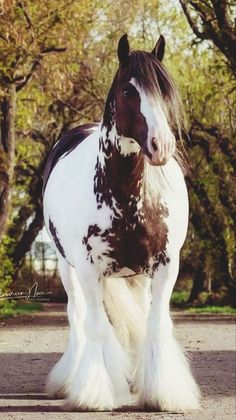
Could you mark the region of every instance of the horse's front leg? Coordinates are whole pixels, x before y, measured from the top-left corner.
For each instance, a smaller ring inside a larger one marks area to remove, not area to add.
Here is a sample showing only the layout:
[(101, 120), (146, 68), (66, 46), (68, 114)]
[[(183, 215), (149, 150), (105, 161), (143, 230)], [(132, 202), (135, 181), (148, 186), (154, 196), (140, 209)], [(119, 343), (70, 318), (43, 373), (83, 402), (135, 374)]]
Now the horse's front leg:
[(78, 281), (75, 269), (66, 262), (58, 252), (58, 266), (62, 282), (68, 297), (67, 312), (70, 328), (68, 345), (66, 351), (53, 368), (48, 377), (46, 389), (49, 394), (60, 397), (67, 396), (69, 384), (72, 380), (78, 364), (84, 338), (83, 329), (83, 320), (85, 315), (85, 311), (82, 293), (80, 285)]
[(74, 374), (74, 376), (67, 389), (68, 393), (67, 408), (73, 408), (95, 410), (110, 410), (125, 404), (129, 403), (128, 367), (126, 355), (118, 341), (104, 309), (103, 301), (102, 288), (98, 275), (93, 264), (87, 261), (80, 261), (76, 267), (77, 277), (83, 294), (83, 298), (85, 306), (85, 314), (83, 326), (83, 342), (78, 365)]
[(172, 291), (174, 285), (178, 274), (179, 266), (179, 255), (170, 257), (170, 262), (165, 265), (160, 265), (157, 271), (154, 275), (152, 287), (152, 303), (148, 320), (147, 329), (147, 333), (143, 348), (141, 353), (136, 375), (137, 388), (139, 392), (139, 401), (141, 406), (145, 407), (153, 408), (158, 410), (183, 412), (187, 410), (199, 408), (199, 390), (192, 376), (186, 359), (183, 352), (173, 333), (173, 327), (169, 310), (169, 304)]

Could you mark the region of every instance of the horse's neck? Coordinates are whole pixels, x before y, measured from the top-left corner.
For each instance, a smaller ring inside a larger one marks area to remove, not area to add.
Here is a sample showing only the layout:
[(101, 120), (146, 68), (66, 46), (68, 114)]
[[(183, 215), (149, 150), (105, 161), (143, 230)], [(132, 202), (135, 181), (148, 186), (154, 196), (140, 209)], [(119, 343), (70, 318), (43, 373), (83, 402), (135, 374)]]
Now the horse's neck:
[(100, 174), (103, 179), (103, 183), (104, 189), (109, 190), (112, 194), (116, 201), (122, 204), (128, 203), (131, 197), (136, 197), (140, 199), (144, 173), (144, 158), (139, 147), (135, 146), (135, 143), (129, 139), (121, 138), (117, 135), (116, 131), (114, 128), (108, 132), (108, 130), (102, 130), (100, 138), (99, 157)]

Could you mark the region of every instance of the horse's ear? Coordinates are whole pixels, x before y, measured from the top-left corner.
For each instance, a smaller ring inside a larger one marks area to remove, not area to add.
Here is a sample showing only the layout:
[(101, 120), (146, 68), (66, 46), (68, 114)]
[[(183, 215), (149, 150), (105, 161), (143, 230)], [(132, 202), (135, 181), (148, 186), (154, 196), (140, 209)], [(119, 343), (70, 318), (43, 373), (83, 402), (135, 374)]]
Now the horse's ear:
[(127, 64), (128, 60), (129, 52), (130, 52), (130, 48), (128, 40), (127, 33), (120, 38), (118, 45), (118, 49), (117, 51), (118, 57), (120, 64), (124, 65)]
[(165, 48), (165, 39), (163, 35), (160, 35), (160, 36), (152, 52), (153, 55), (160, 61), (162, 61), (164, 56)]

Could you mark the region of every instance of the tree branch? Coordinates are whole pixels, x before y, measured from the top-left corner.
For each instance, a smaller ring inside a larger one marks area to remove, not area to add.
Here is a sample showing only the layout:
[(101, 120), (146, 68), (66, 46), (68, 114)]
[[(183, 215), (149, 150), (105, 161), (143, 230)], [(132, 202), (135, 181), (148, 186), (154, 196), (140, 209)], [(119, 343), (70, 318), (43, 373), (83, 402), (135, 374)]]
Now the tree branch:
[[(211, 0), (213, 7), (212, 7), (205, 1), (195, 1), (179, 0), (187, 20), (195, 35), (201, 40), (206, 39), (211, 40), (214, 44), (224, 55), (227, 59), (234, 74), (236, 73), (236, 57), (235, 53), (236, 49), (236, 35), (233, 26), (230, 25), (229, 12), (230, 12), (229, 3), (224, 0)], [(197, 21), (198, 16), (201, 20), (201, 24), (202, 28), (199, 28)], [(192, 15), (191, 10), (197, 12), (197, 17)]]
[(202, 40), (206, 39), (206, 36), (205, 31), (203, 31), (201, 32), (196, 23), (192, 18), (187, 6), (187, 4), (185, 0), (180, 0), (180, 4), (181, 4), (183, 10), (189, 24), (193, 31), (196, 36)]
[[(192, 124), (190, 131), (190, 136), (192, 143), (198, 144), (203, 148), (205, 152), (207, 151), (206, 155), (209, 160), (210, 155), (209, 154), (209, 142), (204, 134), (205, 133), (213, 137), (214, 139), (214, 143), (218, 146), (221, 151), (229, 160), (230, 165), (236, 170), (236, 147), (232, 143), (229, 138), (216, 127), (214, 126), (208, 127), (203, 124), (199, 121), (195, 120)], [(203, 135), (196, 131), (197, 130), (202, 130)], [(195, 143), (195, 139), (200, 139)], [(199, 137), (200, 134), (200, 138)]]
[[(18, 83), (17, 84), (16, 91), (19, 92), (28, 82), (32, 77), (34, 73), (40, 65), (44, 55), (52, 53), (58, 53), (65, 52), (67, 48), (63, 47), (56, 47), (50, 46), (52, 47), (42, 47), (40, 53), (33, 63), (30, 70), (27, 75), (23, 76), (19, 76), (14, 79), (14, 82)], [(18, 82), (21, 81), (20, 83)]]
[(24, 7), (25, 6), (21, 3), (23, 2), (18, 1), (17, 4), (18, 7), (22, 10), (28, 24), (27, 30), (28, 29), (33, 28), (33, 26), (30, 18)]
[(7, 37), (6, 39), (2, 34), (0, 34), (0, 38), (4, 40), (4, 41), (8, 43)]
[(22, 76), (22, 78), (15, 79), (14, 81), (17, 82), (20, 80), (22, 80), (20, 84), (17, 83), (16, 90), (18, 92), (25, 86), (32, 77), (35, 71), (36, 71), (40, 64), (41, 58), (37, 58), (33, 63), (30, 70), (26, 76)]
[(55, 52), (57, 53), (64, 52), (68, 49), (65, 47), (56, 47), (50, 46), (52, 47), (47, 47), (47, 48), (45, 47), (41, 49), (41, 53), (44, 54), (52, 53), (52, 52), (54, 53)]

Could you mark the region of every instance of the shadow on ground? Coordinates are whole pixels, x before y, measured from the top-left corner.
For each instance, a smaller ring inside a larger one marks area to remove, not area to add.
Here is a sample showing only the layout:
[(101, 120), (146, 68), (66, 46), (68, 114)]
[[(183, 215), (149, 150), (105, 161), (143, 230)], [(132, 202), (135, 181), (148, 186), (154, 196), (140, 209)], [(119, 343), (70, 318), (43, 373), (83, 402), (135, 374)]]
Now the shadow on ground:
[[(24, 394), (29, 394), (29, 398), (31, 398), (30, 394), (35, 393), (39, 394), (44, 393), (44, 386), (48, 374), (53, 366), (60, 357), (61, 353), (2, 353), (0, 356), (1, 381), (0, 386), (0, 398), (12, 398), (17, 395)], [(234, 375), (235, 355), (234, 351), (199, 351), (197, 352), (190, 352), (192, 363), (193, 372), (204, 394), (215, 397), (218, 393), (222, 395), (234, 396), (235, 392), (233, 377)]]

